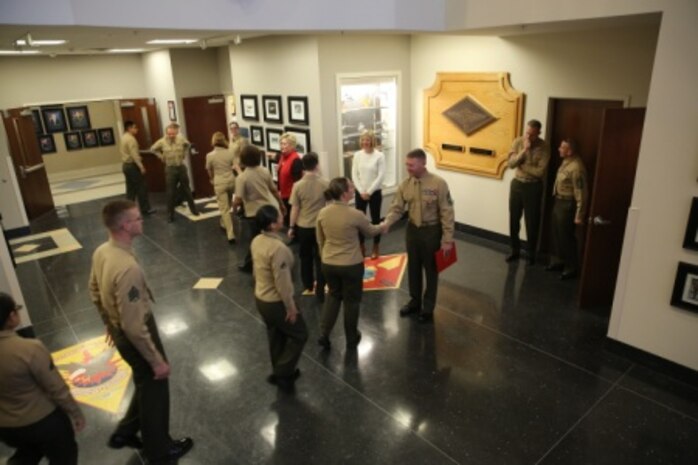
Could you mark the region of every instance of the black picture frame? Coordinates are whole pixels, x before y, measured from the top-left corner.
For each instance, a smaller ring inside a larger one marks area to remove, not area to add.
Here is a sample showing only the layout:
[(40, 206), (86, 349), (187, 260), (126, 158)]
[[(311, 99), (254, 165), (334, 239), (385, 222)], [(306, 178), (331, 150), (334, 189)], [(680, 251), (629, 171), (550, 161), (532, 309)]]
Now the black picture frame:
[(283, 132), (281, 129), (273, 128), (266, 128), (265, 137), (266, 143), (266, 147), (267, 151), (274, 152), (280, 152), (280, 139)]
[(263, 116), (265, 122), (273, 123), (277, 123), (279, 124), (283, 123), (283, 113), (282, 100), (281, 96), (263, 95), (262, 98)]
[(99, 145), (98, 135), (96, 130), (86, 130), (81, 132), (81, 136), (82, 142), (84, 148), (91, 148), (98, 147)]
[(111, 146), (115, 145), (115, 140), (113, 128), (101, 128), (97, 129), (99, 144), (101, 146)]
[(168, 106), (168, 117), (170, 122), (175, 122), (177, 121), (176, 110), (175, 102), (172, 100), (168, 100), (167, 104)]
[(262, 126), (252, 125), (250, 127), (250, 140), (252, 144), (258, 146), (263, 147), (265, 146), (264, 129)]
[(90, 119), (88, 110), (87, 106), (78, 106), (74, 107), (66, 107), (68, 119), (71, 131), (84, 130), (91, 129)]
[(259, 116), (258, 99), (256, 95), (240, 95), (241, 102), (240, 106), (242, 119), (247, 120), (255, 121), (259, 121)]
[(288, 119), (289, 123), (294, 124), (309, 125), (308, 104), (308, 97), (298, 96), (287, 96), (287, 103)]
[(692, 203), (687, 226), (684, 239), (683, 246), (685, 248), (698, 251), (698, 197), (693, 197)]
[(698, 266), (683, 262), (679, 262), (673, 291), (671, 301), (671, 305), (680, 308), (692, 311), (698, 313)]
[(310, 130), (306, 128), (300, 128), (296, 127), (286, 126), (283, 132), (293, 134), (296, 138), (296, 151), (300, 154), (305, 154), (311, 151), (310, 140)]
[(38, 109), (33, 109), (32, 111), (31, 109), (32, 122), (34, 126), (36, 134), (40, 135), (44, 134), (43, 123), (42, 125), (41, 115)]
[(37, 136), (38, 141), (40, 150), (42, 154), (48, 154), (56, 152), (56, 147), (54, 138), (52, 134), (43, 134)]
[(67, 131), (67, 126), (63, 107), (41, 107), (41, 113), (43, 122), (46, 133), (58, 133)]
[(81, 137), (80, 132), (75, 131), (75, 132), (63, 132), (66, 149), (67, 151), (71, 151), (78, 150), (82, 149), (82, 141)]

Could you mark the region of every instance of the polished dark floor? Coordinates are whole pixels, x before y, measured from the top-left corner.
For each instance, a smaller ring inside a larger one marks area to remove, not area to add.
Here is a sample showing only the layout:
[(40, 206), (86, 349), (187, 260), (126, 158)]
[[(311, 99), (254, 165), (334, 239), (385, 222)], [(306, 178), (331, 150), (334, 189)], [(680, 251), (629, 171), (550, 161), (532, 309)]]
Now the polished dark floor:
[[(332, 336), (333, 350), (324, 354), (316, 344), (319, 308), (312, 297), (298, 297), (312, 335), (299, 365), (302, 371), (295, 396), (281, 393), (264, 381), (270, 371), (264, 327), (254, 307), (251, 276), (237, 271), (240, 249), (228, 246), (215, 218), (195, 223), (178, 216), (176, 223), (167, 225), (160, 201), (160, 212), (145, 221), (145, 235), (135, 243), (157, 301), (155, 309), (160, 328), (185, 328), (162, 336), (173, 367), (171, 382), (172, 411), (171, 430), (174, 436), (192, 435), (197, 444), (180, 464), (482, 464), (698, 464), (698, 390), (605, 350), (606, 317), (574, 308), (575, 282), (562, 282), (539, 266), (507, 265), (503, 246), (464, 235), (458, 235), (459, 263), (442, 274), (437, 312), (433, 326), (398, 317), (398, 308), (408, 300), (406, 277), (400, 290), (365, 293), (360, 324), (364, 337), (357, 351), (345, 351), (340, 318)], [(99, 216), (102, 200), (68, 207), (67, 213), (45, 217), (31, 225), (34, 233), (67, 226), (84, 249), (18, 266), (18, 273), (37, 336), (54, 351), (105, 332), (88, 296), (87, 287), (91, 253), (106, 238)], [(131, 451), (106, 449), (105, 442), (119, 417), (85, 406), (89, 425), (79, 437), (81, 464), (141, 464), (140, 456)], [(403, 231), (400, 226), (383, 239), (383, 253), (403, 251)], [(222, 285), (215, 292), (191, 289), (200, 277), (224, 277)], [(228, 375), (218, 380), (206, 378), (202, 367), (226, 367)], [(0, 459), (10, 452), (0, 445)]]

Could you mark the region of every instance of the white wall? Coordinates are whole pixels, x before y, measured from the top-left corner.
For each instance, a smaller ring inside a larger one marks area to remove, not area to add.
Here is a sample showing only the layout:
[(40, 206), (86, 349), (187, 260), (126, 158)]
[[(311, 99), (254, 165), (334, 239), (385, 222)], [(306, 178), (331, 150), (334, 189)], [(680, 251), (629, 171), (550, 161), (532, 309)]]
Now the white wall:
[[(535, 118), (541, 120), (545, 127), (549, 97), (630, 99), (632, 106), (642, 106), (646, 104), (657, 34), (656, 26), (646, 26), (523, 36), (506, 38), (475, 36), (416, 35), (412, 41), (412, 119), (411, 123), (412, 145), (421, 147), (423, 136), (423, 90), (432, 86), (436, 72), (510, 72), (513, 88), (525, 93), (524, 120)], [(507, 212), (509, 183), (514, 173), (508, 169), (503, 180), (486, 178), (452, 171), (438, 170), (450, 186), (455, 201), (456, 221), (501, 234), (508, 234), (508, 216)]]
[[(311, 149), (317, 152), (329, 150), (323, 136), (323, 116), (321, 106), (318, 54), (318, 39), (311, 36), (279, 36), (244, 41), (240, 46), (229, 46), (231, 71), (238, 110), (238, 120), (241, 126), (260, 125), (282, 129), (288, 122), (287, 96), (307, 96), (309, 101), (309, 113)], [(263, 123), (262, 95), (282, 95), (284, 125)], [(240, 98), (243, 94), (257, 95), (260, 118), (258, 122), (248, 121), (241, 119)], [(320, 163), (326, 165), (327, 161), (321, 157)]]
[[(145, 91), (144, 95), (155, 99), (162, 128), (164, 128), (170, 123), (169, 119), (167, 101), (176, 101), (175, 87), (170, 54), (169, 50), (161, 50), (159, 51), (146, 53), (142, 54), (143, 72), (143, 78), (145, 85)], [(177, 119), (181, 121), (182, 117), (181, 112), (177, 111)]]
[(669, 305), (678, 263), (681, 260), (698, 266), (698, 253), (683, 249), (682, 245), (692, 197), (698, 195), (698, 132), (695, 125), (698, 120), (698, 94), (693, 77), (698, 74), (698, 56), (695, 52), (698, 35), (696, 20), (698, 16), (698, 2), (690, 0), (674, 1), (664, 12), (649, 97), (632, 205), (633, 210), (627, 229), (609, 332), (610, 337), (694, 369), (698, 371), (698, 315)]

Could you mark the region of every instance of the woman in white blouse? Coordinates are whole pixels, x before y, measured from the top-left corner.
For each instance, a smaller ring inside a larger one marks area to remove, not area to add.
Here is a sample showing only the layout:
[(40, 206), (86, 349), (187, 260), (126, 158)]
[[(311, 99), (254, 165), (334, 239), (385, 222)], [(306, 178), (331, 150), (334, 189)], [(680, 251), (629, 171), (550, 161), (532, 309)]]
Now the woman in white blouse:
[[(370, 208), (370, 217), (373, 224), (380, 224), (382, 197), (382, 184), (385, 174), (385, 158), (383, 153), (375, 149), (375, 137), (373, 131), (364, 131), (360, 137), (360, 143), (361, 149), (354, 154), (352, 169), (352, 180), (356, 189), (355, 204), (357, 209), (365, 213), (368, 205)], [(372, 260), (378, 258), (379, 252), (380, 234), (373, 238), (373, 249), (371, 255)], [(366, 255), (363, 235), (360, 235), (360, 243), (362, 254)]]

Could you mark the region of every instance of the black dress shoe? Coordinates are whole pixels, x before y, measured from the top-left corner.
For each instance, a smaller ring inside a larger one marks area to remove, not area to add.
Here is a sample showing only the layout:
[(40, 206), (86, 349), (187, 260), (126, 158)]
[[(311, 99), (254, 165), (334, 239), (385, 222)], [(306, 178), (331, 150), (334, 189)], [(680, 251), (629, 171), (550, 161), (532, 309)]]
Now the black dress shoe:
[(252, 265), (253, 264), (242, 264), (237, 266), (238, 270), (242, 272), (251, 273), (253, 268)]
[(509, 255), (505, 258), (505, 260), (508, 264), (509, 263), (513, 262), (519, 259), (520, 257), (521, 256), (517, 253), (513, 253)]
[(322, 346), (324, 350), (330, 350), (331, 346), (331, 342), (327, 336), (322, 336), (317, 340), (318, 345)]
[(419, 313), (420, 309), (416, 306), (410, 304), (406, 304), (400, 309), (399, 313), (401, 317), (405, 317), (410, 315), (413, 314)]
[(121, 449), (127, 447), (137, 449), (142, 449), (143, 445), (142, 440), (136, 435), (124, 435), (113, 433), (109, 439), (108, 444), (107, 442), (108, 447), (115, 449)]
[(418, 315), (417, 320), (421, 323), (428, 323), (433, 321), (433, 313), (431, 312), (423, 312)]
[(564, 265), (560, 263), (558, 264), (551, 264), (547, 266), (546, 266), (545, 270), (548, 271), (562, 271), (564, 266)]
[(560, 277), (561, 280), (568, 280), (573, 279), (577, 277), (577, 272), (575, 271), (566, 271), (562, 273)]
[(173, 440), (166, 455), (165, 460), (176, 460), (180, 458), (186, 454), (193, 446), (193, 440), (187, 437), (177, 440)]

